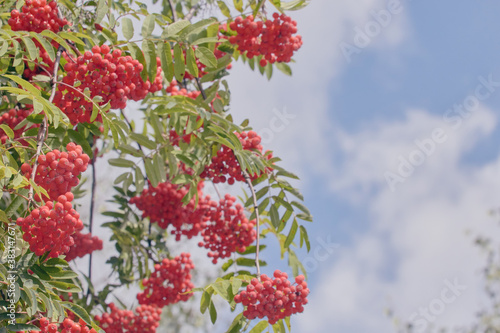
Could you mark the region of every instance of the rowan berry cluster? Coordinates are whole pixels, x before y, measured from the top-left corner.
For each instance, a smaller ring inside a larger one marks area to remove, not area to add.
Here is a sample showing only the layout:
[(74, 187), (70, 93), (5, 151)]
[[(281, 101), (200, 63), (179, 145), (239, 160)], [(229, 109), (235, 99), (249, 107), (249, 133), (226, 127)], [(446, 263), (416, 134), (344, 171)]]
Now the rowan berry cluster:
[[(23, 77), (28, 80), (31, 80), (35, 75), (42, 74), (47, 75), (47, 73), (53, 73), (54, 67), (54, 63), (51, 59), (47, 51), (41, 47), (40, 43), (36, 40), (34, 40), (35, 45), (38, 47), (39, 57), (40, 60), (36, 59), (34, 62), (35, 66), (31, 69), (28, 61), (25, 61), (25, 68), (23, 73)], [(56, 41), (52, 41), (52, 45), (56, 48), (60, 45), (55, 42)]]
[(130, 310), (126, 310), (118, 309), (114, 303), (110, 303), (109, 306), (111, 313), (103, 313), (102, 316), (96, 315), (94, 319), (99, 323), (101, 328), (107, 333), (140, 333), (145, 332), (154, 333), (158, 327), (162, 310), (158, 307), (154, 305), (140, 305), (135, 310), (136, 313)]
[[(244, 176), (242, 172), (241, 167), (232, 149), (223, 145), (217, 153), (217, 155), (213, 157), (210, 165), (206, 166), (204, 170), (199, 176), (203, 178), (210, 178), (215, 183), (225, 183), (226, 181), (231, 185), (235, 183), (235, 181), (245, 181)], [(235, 133), (245, 150), (257, 151), (261, 153), (263, 148), (260, 144), (261, 138), (253, 131), (248, 131), (250, 132)], [(261, 174), (254, 174), (249, 176), (253, 180), (259, 177)], [(273, 157), (270, 154), (268, 158)]]
[(204, 229), (206, 221), (206, 211), (209, 209), (210, 203), (209, 197), (204, 199), (202, 191), (203, 183), (199, 183), (198, 192), (199, 199), (197, 207), (194, 197), (186, 206), (182, 202), (182, 198), (187, 194), (188, 189), (184, 187), (180, 187), (168, 182), (158, 184), (158, 187), (150, 187), (142, 191), (141, 195), (130, 199), (130, 203), (135, 204), (137, 208), (143, 211), (142, 218), (148, 217), (152, 223), (157, 223), (159, 227), (166, 229), (171, 225), (173, 228), (170, 234), (175, 235), (175, 239), (179, 241), (182, 235), (187, 236), (189, 239), (197, 235)]
[(209, 249), (208, 257), (212, 258), (212, 261), (215, 265), (219, 259), (230, 257), (233, 252), (244, 252), (248, 246), (254, 242), (257, 236), (254, 227), (256, 223), (255, 220), (248, 221), (244, 213), (244, 208), (239, 204), (234, 205), (237, 199), (227, 194), (220, 201), (218, 206), (214, 208), (210, 211), (210, 221), (202, 232), (203, 241), (199, 242), (199, 246)]
[(20, 12), (16, 9), (11, 11), (11, 18), (7, 21), (13, 31), (33, 31), (39, 33), (45, 30), (50, 30), (54, 32), (58, 32), (64, 26), (69, 24), (67, 20), (64, 18), (59, 17), (59, 15), (56, 1), (36, 0), (26, 0)]
[(242, 303), (246, 308), (243, 313), (245, 317), (251, 320), (257, 318), (262, 318), (267, 317), (270, 324), (274, 324), (279, 320), (297, 313), (303, 312), (303, 307), (307, 302), (307, 296), (309, 292), (304, 276), (300, 275), (295, 278), (295, 286), (290, 282), (286, 273), (276, 270), (274, 273), (274, 279), (262, 274), (260, 279), (254, 278), (241, 293), (234, 297), (235, 303)]
[(19, 225), (24, 233), (22, 238), (30, 244), (30, 249), (35, 255), (40, 256), (49, 251), (49, 257), (55, 258), (62, 254), (69, 252), (70, 248), (74, 243), (72, 236), (75, 232), (82, 230), (83, 226), (83, 222), (79, 219), (80, 215), (74, 210), (71, 202), (74, 198), (73, 193), (69, 192), (64, 195), (60, 195), (56, 202), (48, 201), (42, 206), (31, 211), (30, 215), (25, 218), (21, 217), (17, 219), (17, 225)]
[(140, 304), (147, 304), (162, 307), (182, 301), (187, 301), (192, 295), (192, 293), (188, 293), (194, 286), (191, 280), (191, 276), (190, 272), (194, 267), (189, 253), (183, 253), (173, 259), (163, 259), (161, 263), (154, 266), (155, 270), (149, 278), (143, 279), (142, 283), (145, 288), (145, 290), (136, 296)]
[[(38, 165), (34, 179), (36, 183), (47, 191), (50, 200), (56, 200), (61, 195), (66, 193), (79, 183), (79, 175), (86, 170), (90, 159), (88, 155), (82, 152), (82, 147), (71, 142), (66, 145), (67, 152), (62, 152), (56, 149), (49, 152), (45, 155), (42, 154), (38, 156)], [(33, 167), (25, 162), (21, 167), (21, 171), (27, 178), (31, 177)], [(37, 194), (34, 199), (41, 201)]]
[[(64, 319), (63, 323), (59, 325), (56, 323), (50, 323), (49, 319), (45, 317), (41, 317), (39, 321), (40, 330), (30, 330), (29, 333), (98, 333), (95, 329), (87, 327), (86, 323), (80, 319), (77, 323), (68, 318)], [(21, 333), (25, 333), (22, 330)]]
[(300, 35), (295, 35), (297, 31), (297, 22), (284, 14), (273, 13), (273, 20), (260, 21), (254, 22), (254, 16), (250, 15), (245, 18), (239, 17), (229, 24), (229, 28), (237, 33), (237, 36), (229, 36), (229, 42), (237, 45), (240, 52), (245, 53), (248, 58), (252, 58), (259, 55), (263, 56), (260, 62), (260, 66), (265, 66), (269, 63), (280, 62), (290, 62), (293, 53), (299, 49), (302, 45), (302, 39)]
[[(161, 90), (162, 86), (161, 71), (161, 61), (157, 57), (157, 76), (152, 84), (148, 79), (145, 83), (140, 75), (143, 69), (143, 65), (138, 60), (134, 60), (131, 56), (122, 56), (122, 51), (118, 49), (111, 51), (108, 45), (96, 46), (92, 47), (92, 51), (86, 51), (74, 62), (66, 56), (68, 62), (64, 66), (66, 74), (55, 95), (54, 102), (69, 118), (73, 125), (83, 122), (90, 122), (94, 104), (85, 97), (84, 91), (88, 91), (90, 100), (99, 95), (101, 100), (98, 104), (103, 107), (109, 100), (111, 109), (125, 108), (129, 98), (135, 101), (143, 99), (147, 94)], [(98, 116), (97, 121), (103, 120)]]
[(84, 234), (80, 232), (77, 232), (71, 236), (73, 237), (74, 243), (70, 248), (69, 252), (66, 255), (65, 260), (69, 262), (70, 261), (80, 256), (80, 258), (97, 250), (103, 250), (103, 241), (96, 236), (94, 236), (90, 233)]
[[(4, 113), (0, 115), (0, 124), (5, 124), (13, 130), (14, 134), (14, 139), (19, 138), (25, 130), (24, 128), (16, 129), (14, 128), (34, 111), (32, 105), (26, 105), (24, 109), (13, 108)], [(0, 140), (2, 144), (6, 144), (5, 143), (8, 137), (4, 131), (0, 127)], [(38, 125), (32, 126), (37, 127)]]
[(192, 99), (196, 99), (200, 94), (200, 91), (189, 91), (185, 88), (180, 88), (179, 85), (175, 79), (170, 82), (170, 83), (168, 87), (166, 87), (166, 92), (172, 96), (184, 96), (188, 97)]

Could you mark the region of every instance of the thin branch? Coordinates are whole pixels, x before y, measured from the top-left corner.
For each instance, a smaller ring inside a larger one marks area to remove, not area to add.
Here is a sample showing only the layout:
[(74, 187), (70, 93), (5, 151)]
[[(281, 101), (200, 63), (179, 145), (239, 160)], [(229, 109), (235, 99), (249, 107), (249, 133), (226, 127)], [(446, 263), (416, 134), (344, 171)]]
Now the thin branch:
[[(133, 127), (131, 123), (128, 119), (123, 110), (124, 109), (120, 109), (120, 112), (122, 116), (127, 124), (131, 132), (133, 132)], [(142, 147), (138, 141), (137, 144), (137, 145), (140, 151), (145, 155), (144, 151), (143, 151)]]
[(212, 181), (213, 186), (216, 192), (219, 199), (220, 200), (222, 199), (221, 195), (215, 183)]
[[(89, 233), (92, 234), (93, 225), (93, 221), (95, 201), (96, 179), (96, 172), (95, 167), (96, 157), (94, 153), (92, 160), (91, 170), (92, 172), (91, 195), (90, 209), (89, 216)], [(90, 293), (90, 289), (92, 274), (92, 251), (89, 255), (89, 261), (88, 274), (89, 284), (87, 292), (87, 297)]]
[(194, 14), (198, 8), (200, 4), (199, 3), (197, 4), (191, 8), (187, 15), (183, 18), (188, 21), (191, 20), (194, 15)]
[(177, 22), (178, 21), (177, 12), (176, 14), (175, 8), (173, 4), (172, 0), (168, 0), (169, 5), (172, 12), (172, 17), (174, 22)]
[(251, 181), (250, 177), (246, 171), (242, 170), (245, 180), (249, 187), (252, 195), (253, 201), (254, 210), (256, 215), (256, 233), (257, 231), (256, 246), (255, 263), (257, 270), (257, 278), (260, 278), (260, 265), (259, 261), (260, 243), (260, 218), (259, 216), (257, 200), (254, 188)]
[(207, 97), (205, 92), (202, 86), (199, 78), (196, 78), (195, 80), (204, 100), (206, 100)]
[[(34, 184), (36, 172), (38, 167), (38, 157), (40, 156), (43, 145), (46, 138), (48, 129), (47, 122), (47, 117), (46, 114), (39, 128), (37, 136), (37, 150), (34, 157), (34, 164), (31, 176), (32, 181)], [(51, 94), (49, 98), (49, 102), (52, 103), (55, 96), (58, 82), (57, 77), (60, 61), (64, 48), (61, 46), (59, 46), (54, 64), (54, 69), (51, 81), (52, 85), (52, 89)], [(28, 198), (30, 203), (33, 201), (33, 188), (31, 184), (30, 185)]]

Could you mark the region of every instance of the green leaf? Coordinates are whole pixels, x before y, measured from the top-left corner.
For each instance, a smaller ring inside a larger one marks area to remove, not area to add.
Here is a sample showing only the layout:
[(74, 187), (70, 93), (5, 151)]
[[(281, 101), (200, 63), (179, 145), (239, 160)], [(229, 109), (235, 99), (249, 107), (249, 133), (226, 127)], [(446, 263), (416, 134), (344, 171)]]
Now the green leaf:
[(228, 301), (229, 301), (229, 295), (228, 290), (231, 286), (231, 284), (229, 281), (225, 280), (223, 281), (221, 281), (214, 283), (211, 285), (215, 292), (221, 296)]
[(200, 311), (202, 314), (205, 313), (211, 302), (211, 300), (212, 294), (208, 292), (205, 290), (202, 295), (200, 303)]
[(276, 67), (282, 72), (287, 75), (290, 76), (292, 75), (292, 71), (289, 65), (285, 63), (280, 62), (276, 62), (278, 63), (275, 63)]
[(288, 248), (293, 241), (295, 237), (298, 228), (298, 224), (296, 220), (294, 220), (294, 221), (287, 237), (285, 241), (284, 247), (287, 248)]
[(121, 158), (115, 158), (113, 159), (109, 159), (108, 161), (110, 165), (118, 167), (130, 168), (134, 168), (135, 167), (135, 163), (132, 161)]
[(134, 34), (134, 27), (131, 19), (129, 18), (123, 18), (121, 22), (122, 26), (122, 32), (126, 40), (129, 41), (133, 38)]
[(40, 90), (37, 89), (30, 83), (17, 76), (4, 74), (3, 76), (15, 82), (20, 86), (27, 90), (30, 93), (35, 96), (40, 96)]
[(153, 15), (148, 15), (145, 19), (143, 24), (141, 32), (142, 32), (142, 37), (145, 38), (150, 36), (154, 29), (155, 25), (155, 16)]
[(215, 323), (217, 319), (217, 314), (216, 309), (213, 303), (214, 302), (210, 302), (209, 309), (210, 317), (212, 324), (216, 324)]
[(0, 127), (5, 133), (8, 137), (9, 139), (13, 139), (14, 137), (14, 133), (13, 131), (8, 125), (4, 124), (0, 124)]
[(140, 134), (132, 132), (131, 134), (130, 132), (130, 137), (133, 141), (134, 140), (141, 145), (151, 150), (156, 148), (156, 143), (148, 138), (147, 136)]
[(306, 245), (306, 246), (308, 253), (310, 250), (310, 243), (306, 228), (304, 226), (300, 226), (300, 247), (302, 247), (304, 241)]
[(184, 28), (179, 32), (179, 38), (182, 40), (187, 40), (189, 36), (197, 33), (204, 29), (206, 26), (211, 24), (215, 22), (217, 22), (215, 18), (207, 18), (209, 19), (204, 19), (199, 21)]
[(200, 61), (202, 63), (208, 67), (217, 67), (217, 59), (214, 54), (211, 50), (205, 47), (200, 46), (196, 49), (195, 54), (196, 56)]
[[(34, 32), (30, 32), (29, 34), (39, 42), (48, 54), (50, 59), (53, 61), (55, 60), (55, 55), (54, 46), (44, 38), (40, 35)], [(1, 55), (1, 51), (0, 53)]]
[(142, 45), (144, 55), (146, 62), (147, 71), (149, 78), (150, 82), (154, 82), (157, 72), (156, 52), (156, 48), (155, 45), (152, 41), (148, 40), (144, 41)]
[(74, 303), (70, 302), (61, 302), (61, 305), (72, 312), (78, 317), (82, 319), (87, 325), (91, 325), (92, 321), (89, 315), (85, 309), (78, 305)]
[(9, 331), (14, 332), (27, 331), (31, 330), (32, 331), (41, 331), (41, 329), (34, 325), (30, 324), (27, 324), (17, 323), (14, 325), (9, 325), (7, 326)]
[(174, 49), (174, 71), (175, 77), (178, 82), (182, 82), (183, 79), (185, 74), (185, 63), (184, 56), (182, 50), (178, 44), (175, 44)]
[(249, 333), (260, 333), (264, 331), (268, 326), (269, 325), (268, 321), (264, 320), (261, 321), (251, 329)]
[(101, 22), (108, 11), (108, 7), (107, 2), (106, 0), (99, 0), (96, 10), (96, 17), (94, 23), (98, 24), (101, 23)]
[(174, 36), (179, 32), (188, 26), (192, 25), (191, 24), (188, 20), (181, 20), (169, 25), (164, 31), (162, 35), (163, 38), (166, 38)]
[(228, 7), (225, 3), (224, 1), (217, 1), (219, 8), (224, 16), (229, 17), (227, 18), (231, 17), (230, 11)]
[(24, 197), (22, 196), (27, 197), (30, 190), (22, 188), (24, 189), (18, 189), (17, 193), (21, 195), (13, 197), (14, 198), (8, 207), (5, 211), (5, 215), (6, 214), (8, 218), (12, 218), (12, 217), (16, 212), (20, 205), (24, 203), (25, 201)]
[(189, 72), (192, 76), (197, 77), (199, 76), (198, 65), (197, 67), (196, 60), (193, 49), (190, 47), (188, 47), (186, 51), (186, 60), (187, 68)]
[(28, 52), (29, 57), (31, 60), (35, 60), (37, 58), (38, 52), (37, 48), (35, 44), (32, 40), (31, 38), (23, 37), (22, 36), (22, 40), (25, 45)]
[(310, 2), (310, 0), (293, 0), (295, 1), (284, 2), (286, 3), (281, 3), (281, 9), (286, 11), (299, 10), (307, 6)]
[(233, 2), (235, 9), (239, 11), (240, 12), (244, 11), (243, 10), (243, 1), (241, 0), (233, 0)]
[(157, 187), (160, 181), (157, 177), (156, 173), (153, 167), (153, 163), (152, 163), (151, 159), (147, 158), (143, 160), (145, 161), (144, 162), (146, 173), (146, 174), (153, 187)]
[(3, 222), (8, 223), (10, 222), (6, 214), (3, 210), (0, 209), (0, 221)]
[(292, 201), (291, 204), (296, 207), (298, 208), (308, 216), (311, 216), (311, 214), (309, 210), (306, 206), (301, 203), (296, 201)]
[(270, 208), (270, 213), (271, 221), (274, 227), (277, 228), (278, 228), (280, 224), (280, 220), (278, 211), (275, 204), (272, 204)]
[(173, 78), (174, 74), (173, 66), (173, 62), (170, 43), (168, 42), (163, 42), (165, 43), (160, 42), (158, 45), (158, 50), (160, 54), (161, 63), (162, 69), (166, 78), (167, 82), (171, 82)]
[(54, 287), (56, 289), (60, 291), (67, 292), (80, 292), (82, 291), (81, 288), (71, 283), (69, 283), (58, 281), (48, 281), (47, 283)]

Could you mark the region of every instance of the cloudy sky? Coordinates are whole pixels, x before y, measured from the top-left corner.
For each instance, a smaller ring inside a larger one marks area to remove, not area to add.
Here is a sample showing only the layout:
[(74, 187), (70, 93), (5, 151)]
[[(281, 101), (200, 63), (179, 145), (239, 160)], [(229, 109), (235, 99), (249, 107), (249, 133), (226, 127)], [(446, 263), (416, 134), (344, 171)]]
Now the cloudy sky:
[(240, 64), (236, 65), (229, 79), (233, 96), (232, 111), (241, 119), (249, 117), (257, 130), (266, 135), (266, 145), (283, 158), (285, 166), (301, 176), (300, 186), (316, 220), (308, 226), (312, 243), (312, 253), (299, 253), (310, 270), (309, 281), (312, 291), (306, 311), (294, 320), (295, 332), (394, 332), (393, 325), (384, 310), (391, 307), (402, 321), (411, 321), (422, 333), (433, 325), (459, 325), (471, 323), (475, 311), (486, 305), (480, 271), (485, 259), (473, 244), (475, 234), (499, 235), (498, 221), (489, 215), (489, 210), (499, 207), (500, 185), (500, 156), (497, 144), (500, 134), (498, 127), (500, 104), (500, 38), (499, 3), (491, 0), (465, 1), (386, 0), (328, 1), (313, 0), (306, 9), (290, 14), (297, 22), (305, 43), (295, 58), (292, 79), (277, 72), (271, 82)]

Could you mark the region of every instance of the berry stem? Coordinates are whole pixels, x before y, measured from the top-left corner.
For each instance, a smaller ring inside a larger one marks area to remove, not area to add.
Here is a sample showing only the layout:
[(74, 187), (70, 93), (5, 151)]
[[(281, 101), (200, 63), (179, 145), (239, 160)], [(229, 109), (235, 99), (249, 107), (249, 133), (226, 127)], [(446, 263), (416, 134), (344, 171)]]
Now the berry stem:
[(256, 244), (255, 263), (257, 271), (257, 278), (261, 279), (260, 278), (260, 265), (259, 261), (260, 243), (260, 220), (258, 208), (257, 200), (254, 187), (253, 186), (251, 179), (246, 170), (242, 170), (245, 180), (249, 187), (252, 194), (254, 210), (256, 215), (256, 230), (257, 234), (256, 239)]

